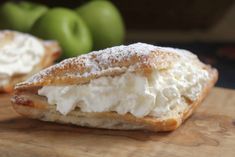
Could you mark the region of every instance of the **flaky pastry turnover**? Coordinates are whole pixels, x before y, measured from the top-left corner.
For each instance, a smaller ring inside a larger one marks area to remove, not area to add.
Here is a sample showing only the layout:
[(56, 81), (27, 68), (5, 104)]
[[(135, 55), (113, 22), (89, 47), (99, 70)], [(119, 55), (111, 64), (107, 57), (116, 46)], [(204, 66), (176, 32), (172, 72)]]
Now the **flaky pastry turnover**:
[(44, 68), (50, 66), (59, 56), (61, 51), (59, 45), (54, 41), (43, 41), (34, 37), (30, 35), (14, 31), (10, 31), (6, 30), (7, 31), (0, 31), (0, 92), (12, 92), (15, 84), (22, 81), (27, 79), (33, 74), (38, 72)]
[(142, 43), (137, 43), (126, 46), (118, 46), (94, 52), (65, 60), (42, 71), (32, 77), (26, 81), (16, 85), (12, 103), (15, 110), (19, 113), (25, 116), (46, 121), (56, 122), (96, 128), (116, 129), (133, 130), (137, 129), (155, 131), (168, 131), (176, 129), (185, 119), (191, 115), (193, 111), (202, 101), (206, 96), (217, 80), (218, 75), (217, 70), (200, 62), (197, 56), (188, 51), (179, 49), (160, 47)]

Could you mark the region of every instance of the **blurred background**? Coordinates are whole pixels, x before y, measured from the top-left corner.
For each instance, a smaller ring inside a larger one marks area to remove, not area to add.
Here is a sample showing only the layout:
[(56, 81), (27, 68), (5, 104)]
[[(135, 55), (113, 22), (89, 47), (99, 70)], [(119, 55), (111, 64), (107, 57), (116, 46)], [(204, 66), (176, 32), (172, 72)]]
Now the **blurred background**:
[[(235, 0), (176, 0), (178, 1), (168, 0), (161, 1), (159, 0), (131, 1), (123, 0), (113, 0), (112, 2), (119, 10), (123, 18), (126, 31), (125, 36), (124, 44), (127, 44), (137, 42), (145, 42), (156, 45), (182, 48), (190, 50), (198, 55), (201, 60), (214, 66), (219, 70), (219, 79), (217, 86), (228, 88), (235, 88)], [(60, 6), (71, 8), (77, 7), (87, 2), (87, 0), (58, 0), (54, 1), (42, 0), (35, 0), (32, 2), (38, 2), (47, 5), (51, 7)], [(7, 1), (1, 1), (2, 4)]]

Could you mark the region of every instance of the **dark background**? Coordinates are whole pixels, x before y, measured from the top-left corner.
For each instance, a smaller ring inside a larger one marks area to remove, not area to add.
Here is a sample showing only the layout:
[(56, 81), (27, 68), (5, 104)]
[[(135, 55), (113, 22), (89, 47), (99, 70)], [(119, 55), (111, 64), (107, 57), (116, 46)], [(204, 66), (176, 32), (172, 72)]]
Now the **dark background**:
[[(112, 2), (118, 7), (123, 17), (126, 28), (126, 35), (125, 44), (141, 41), (163, 46), (169, 46), (188, 49), (197, 54), (201, 60), (214, 66), (219, 70), (220, 76), (217, 86), (229, 88), (235, 88), (235, 0), (163, 0), (113, 0)], [(44, 0), (35, 0), (32, 2), (39, 2), (50, 6), (51, 7), (62, 6), (71, 8), (75, 8), (89, 1), (87, 0), (58, 0), (54, 1)], [(231, 17), (226, 19), (226, 16), (232, 11), (233, 14), (229, 16)], [(220, 22), (222, 26), (216, 29)], [(230, 26), (234, 23), (234, 27)], [(6, 2), (5, 1), (1, 1), (0, 3)]]
[[(204, 30), (209, 28), (219, 21), (223, 17), (226, 12), (233, 4), (235, 0), (171, 0), (116, 0), (111, 1), (117, 6), (124, 18), (127, 30), (132, 29), (165, 30), (186, 30), (199, 29)], [(29, 1), (36, 2), (46, 4), (51, 7), (58, 7), (62, 6), (71, 8), (75, 8), (89, 1), (89, 0), (40, 0), (26, 0)], [(2, 3), (8, 0), (2, 0), (1, 3)], [(14, 1), (21, 1), (19, 0), (11, 0)]]

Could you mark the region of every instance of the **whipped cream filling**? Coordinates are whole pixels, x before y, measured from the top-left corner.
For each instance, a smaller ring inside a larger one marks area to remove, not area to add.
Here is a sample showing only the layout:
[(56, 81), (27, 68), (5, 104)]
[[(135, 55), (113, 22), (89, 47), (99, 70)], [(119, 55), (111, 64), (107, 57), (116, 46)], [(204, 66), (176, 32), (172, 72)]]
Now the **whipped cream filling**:
[(39, 63), (45, 52), (44, 47), (40, 41), (36, 38), (27, 34), (20, 33), (16, 32), (14, 32), (14, 36), (13, 37), (10, 41), (6, 41), (6, 43), (3, 42), (4, 44), (0, 46), (0, 81), (1, 79), (0, 84), (2, 84), (6, 83), (9, 78), (10, 77), (14, 75), (20, 74), (24, 74), (28, 73), (32, 70), (35, 65)]
[(161, 118), (171, 117), (183, 111), (188, 106), (183, 97), (186, 97), (191, 100), (196, 100), (203, 88), (206, 82), (209, 78), (208, 72), (196, 66), (186, 62), (179, 62), (170, 69), (162, 71), (156, 71), (148, 78), (139, 74), (131, 73), (127, 72), (119, 76), (111, 77), (101, 77), (92, 81), (88, 84), (80, 85), (54, 86), (45, 86), (38, 91), (38, 94), (47, 97), (49, 104), (56, 105), (57, 110), (62, 114), (66, 115), (77, 107), (79, 107), (82, 112), (108, 112), (113, 111), (122, 114), (130, 113), (137, 117), (142, 117), (148, 115)]

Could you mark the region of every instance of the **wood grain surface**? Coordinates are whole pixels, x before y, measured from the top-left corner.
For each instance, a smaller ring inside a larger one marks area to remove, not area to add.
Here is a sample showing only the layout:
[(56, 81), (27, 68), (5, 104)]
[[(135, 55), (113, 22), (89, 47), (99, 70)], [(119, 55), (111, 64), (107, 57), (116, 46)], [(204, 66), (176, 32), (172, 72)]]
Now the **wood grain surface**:
[(76, 157), (81, 156), (98, 157), (103, 156), (107, 157), (111, 156), (134, 157), (154, 157), (158, 156), (163, 157), (178, 157), (182, 156), (199, 157), (235, 157), (235, 91), (221, 88), (214, 88), (210, 95), (191, 117), (181, 127), (175, 131), (166, 133), (158, 133), (139, 131), (120, 131), (97, 129), (84, 128), (68, 125), (63, 125), (24, 118), (18, 115), (12, 108), (9, 101), (10, 95), (0, 95), (0, 157), (7, 157)]

